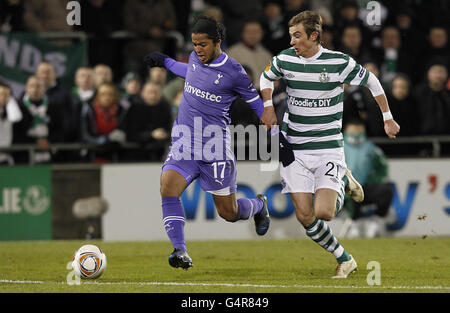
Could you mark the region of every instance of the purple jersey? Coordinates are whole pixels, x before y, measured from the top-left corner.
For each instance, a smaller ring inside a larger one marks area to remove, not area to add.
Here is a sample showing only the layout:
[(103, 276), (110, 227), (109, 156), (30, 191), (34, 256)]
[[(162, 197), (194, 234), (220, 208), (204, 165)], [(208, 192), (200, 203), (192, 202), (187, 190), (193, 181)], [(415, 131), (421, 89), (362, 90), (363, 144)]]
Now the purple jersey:
[[(185, 78), (183, 94), (179, 107), (178, 115), (172, 130), (172, 146), (182, 147), (180, 151), (188, 147), (193, 158), (199, 160), (212, 161), (211, 156), (204, 155), (206, 150), (214, 152), (213, 160), (219, 160), (225, 157), (230, 158), (229, 154), (231, 150), (231, 139), (228, 127), (230, 123), (230, 106), (238, 95), (251, 106), (257, 115), (261, 117), (263, 110), (262, 100), (242, 66), (236, 61), (224, 53), (211, 63), (205, 65), (199, 60), (194, 50), (190, 55), (188, 64), (176, 62), (171, 59), (166, 63), (166, 67), (176, 74)], [(224, 153), (214, 154), (219, 147)], [(220, 137), (221, 144), (217, 144)], [(186, 134), (189, 130), (190, 134)]]

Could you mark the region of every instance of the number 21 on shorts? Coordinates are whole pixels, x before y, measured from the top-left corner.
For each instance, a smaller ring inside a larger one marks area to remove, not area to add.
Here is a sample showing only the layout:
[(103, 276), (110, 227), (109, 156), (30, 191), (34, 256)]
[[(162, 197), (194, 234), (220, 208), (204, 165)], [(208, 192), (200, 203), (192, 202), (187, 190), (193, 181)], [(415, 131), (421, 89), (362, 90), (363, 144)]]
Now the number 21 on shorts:
[(328, 169), (328, 171), (324, 174), (327, 176), (329, 176), (337, 178), (339, 177), (338, 173), (339, 169), (339, 167), (335, 164), (332, 162), (328, 162), (326, 165), (326, 166)]

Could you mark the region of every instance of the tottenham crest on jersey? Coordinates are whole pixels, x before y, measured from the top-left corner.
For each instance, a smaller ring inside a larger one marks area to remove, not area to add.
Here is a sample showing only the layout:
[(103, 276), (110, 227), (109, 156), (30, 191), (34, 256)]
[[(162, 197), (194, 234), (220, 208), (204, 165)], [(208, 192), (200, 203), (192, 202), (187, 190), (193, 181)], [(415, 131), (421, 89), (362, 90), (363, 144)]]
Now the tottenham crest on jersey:
[(325, 83), (329, 81), (330, 79), (329, 73), (325, 70), (327, 69), (325, 67), (322, 72), (320, 74), (319, 79), (321, 83)]
[(224, 76), (220, 74), (217, 74), (217, 78), (214, 82), (217, 86), (219, 84), (219, 80)]

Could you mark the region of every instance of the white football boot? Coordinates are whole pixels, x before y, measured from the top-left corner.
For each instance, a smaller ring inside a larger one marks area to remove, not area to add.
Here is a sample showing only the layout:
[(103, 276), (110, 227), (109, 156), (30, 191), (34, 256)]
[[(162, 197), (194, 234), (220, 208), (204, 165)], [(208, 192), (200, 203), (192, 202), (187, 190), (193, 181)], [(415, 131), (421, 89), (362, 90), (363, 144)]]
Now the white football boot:
[(351, 254), (350, 256), (350, 260), (342, 263), (338, 264), (335, 271), (335, 275), (332, 277), (333, 279), (338, 278), (347, 278), (348, 275), (353, 272), (357, 270), (357, 264)]
[(352, 175), (351, 171), (347, 168), (345, 175), (348, 179), (348, 183), (345, 189), (346, 194), (349, 194), (355, 202), (362, 202), (364, 199), (364, 192), (362, 187), (359, 183)]

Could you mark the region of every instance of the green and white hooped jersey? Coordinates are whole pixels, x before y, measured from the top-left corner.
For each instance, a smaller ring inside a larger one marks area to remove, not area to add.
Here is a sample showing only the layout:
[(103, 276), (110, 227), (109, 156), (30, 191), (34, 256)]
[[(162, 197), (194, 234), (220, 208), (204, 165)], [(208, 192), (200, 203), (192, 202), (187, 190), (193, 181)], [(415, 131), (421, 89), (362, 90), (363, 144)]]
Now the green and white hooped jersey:
[(284, 78), (287, 84), (288, 106), (283, 120), (282, 131), (286, 132), (287, 140), (291, 143), (294, 150), (301, 151), (311, 154), (322, 154), (326, 153), (343, 154), (343, 137), (341, 132), (342, 124), (344, 89), (344, 84), (365, 86), (369, 77), (369, 72), (352, 58), (341, 52), (333, 51), (320, 47), (319, 53), (310, 58), (305, 58), (297, 55), (293, 48), (286, 49), (273, 58), (263, 74), (266, 79), (273, 81)]

